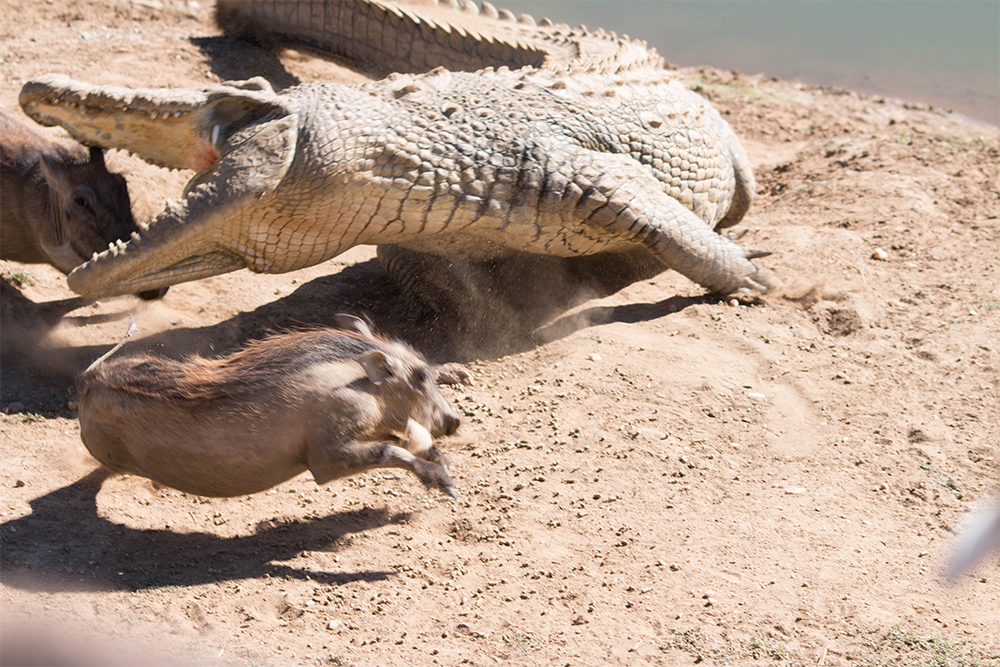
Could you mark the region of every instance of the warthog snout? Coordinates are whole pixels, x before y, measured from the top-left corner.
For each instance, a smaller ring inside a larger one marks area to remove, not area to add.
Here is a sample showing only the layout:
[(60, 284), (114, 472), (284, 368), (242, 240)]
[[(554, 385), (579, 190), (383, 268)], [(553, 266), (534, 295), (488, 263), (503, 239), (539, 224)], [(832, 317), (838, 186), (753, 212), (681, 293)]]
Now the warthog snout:
[(192, 358), (183, 362), (150, 356), (97, 361), (81, 376), (79, 416), (82, 440), (94, 457), (114, 470), (140, 475), (182, 491), (205, 496), (236, 496), (265, 490), (308, 469), (319, 484), (381, 466), (410, 469), (426, 486), (457, 495), (443, 455), (435, 447), (432, 438), (454, 434), (462, 423), (437, 386), (435, 371), (410, 346), (374, 335), (364, 323), (346, 317), (347, 330), (319, 330), (274, 336), (221, 359)]

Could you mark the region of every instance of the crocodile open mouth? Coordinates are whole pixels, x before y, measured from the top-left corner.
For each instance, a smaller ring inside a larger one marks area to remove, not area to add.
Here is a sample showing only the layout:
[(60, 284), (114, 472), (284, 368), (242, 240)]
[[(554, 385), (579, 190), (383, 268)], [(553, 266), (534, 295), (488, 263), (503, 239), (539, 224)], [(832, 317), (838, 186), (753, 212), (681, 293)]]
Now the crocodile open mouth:
[(108, 148), (120, 148), (136, 154), (151, 163), (163, 167), (203, 171), (215, 165), (220, 157), (221, 122), (213, 122), (213, 107), (207, 99), (191, 100), (191, 90), (179, 91), (162, 90), (148, 91), (111, 87), (92, 87), (59, 75), (40, 78), (26, 84), (21, 93), (21, 105), (29, 115), (42, 124), (63, 126), (81, 143)]
[(86, 145), (126, 150), (155, 165), (175, 169), (187, 169), (203, 172), (215, 166), (221, 157), (226, 136), (270, 111), (269, 103), (275, 96), (269, 84), (260, 78), (194, 89), (133, 89), (115, 86), (93, 86), (62, 75), (46, 75), (27, 82), (21, 90), (19, 101), (24, 111), (43, 125), (61, 125), (77, 140)]

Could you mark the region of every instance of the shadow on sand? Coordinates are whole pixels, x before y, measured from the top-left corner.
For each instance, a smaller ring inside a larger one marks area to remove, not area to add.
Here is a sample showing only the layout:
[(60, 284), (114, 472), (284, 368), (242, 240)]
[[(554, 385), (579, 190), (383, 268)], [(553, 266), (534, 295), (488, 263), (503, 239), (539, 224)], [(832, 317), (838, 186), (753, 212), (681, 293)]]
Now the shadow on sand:
[(229, 36), (214, 36), (212, 37), (195, 37), (190, 39), (191, 43), (201, 51), (206, 58), (211, 71), (223, 81), (244, 80), (258, 76), (265, 78), (277, 93), (301, 83), (297, 77), (287, 71), (280, 59), (277, 50), (267, 49), (245, 40)]
[(410, 514), (390, 514), (386, 510), (369, 508), (332, 514), (322, 518), (277, 525), (261, 524), (252, 536), (226, 538), (204, 533), (177, 533), (169, 530), (133, 529), (105, 519), (98, 514), (96, 499), (107, 473), (99, 468), (76, 482), (30, 501), (31, 514), (0, 524), (4, 539), (1, 560), (5, 585), (31, 591), (58, 592), (85, 590), (131, 590), (169, 586), (188, 586), (266, 576), (305, 579), (340, 584), (358, 580), (377, 581), (393, 576), (392, 571), (320, 572), (270, 563), (290, 559), (303, 551), (334, 551), (350, 543), (350, 535), (386, 525), (407, 523)]
[[(368, 260), (303, 284), (293, 293), (219, 323), (200, 327), (179, 327), (129, 342), (119, 355), (149, 353), (178, 358), (194, 354), (217, 356), (272, 333), (306, 327), (335, 326), (335, 316), (340, 312), (367, 316), (383, 334), (408, 342), (434, 363), (461, 362), (489, 359), (526, 351), (598, 324), (649, 321), (674, 313), (694, 304), (713, 302), (714, 296), (670, 297), (656, 303), (639, 303), (608, 307), (598, 306), (567, 312), (596, 294), (587, 289), (542, 300), (545, 307), (520, 311), (503, 304), (485, 326), (463, 324), (463, 318), (441, 314), (412, 319), (408, 316), (412, 306), (376, 260)], [(0, 314), (5, 341), (2, 357), (5, 386), (30, 390), (32, 386), (56, 388), (69, 392), (76, 375), (107, 350), (107, 345), (37, 349), (37, 343), (60, 318), (57, 313), (70, 310), (86, 300), (35, 304), (22, 297), (15, 308), (4, 308)], [(74, 325), (81, 326), (107, 321), (108, 314), (73, 315)], [(113, 315), (121, 319), (124, 334), (125, 313)], [(10, 400), (7, 388), (3, 401)]]

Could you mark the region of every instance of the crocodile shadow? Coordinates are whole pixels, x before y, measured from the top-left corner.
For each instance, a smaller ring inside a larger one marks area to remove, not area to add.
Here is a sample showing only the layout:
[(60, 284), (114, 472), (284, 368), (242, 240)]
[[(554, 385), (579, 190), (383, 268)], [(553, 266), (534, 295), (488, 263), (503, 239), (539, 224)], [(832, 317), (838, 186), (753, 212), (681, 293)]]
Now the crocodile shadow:
[(302, 83), (300, 79), (288, 72), (282, 63), (276, 50), (267, 49), (245, 40), (229, 36), (214, 36), (210, 37), (190, 37), (191, 43), (203, 53), (212, 72), (224, 81), (233, 80), (243, 80), (259, 76), (265, 78), (277, 92)]
[[(339, 55), (315, 48), (304, 42), (293, 44), (290, 38), (287, 46), (254, 41), (251, 37), (219, 36), (190, 38), (191, 43), (203, 53), (212, 72), (224, 80), (243, 80), (258, 76), (265, 77), (277, 93), (303, 82), (297, 77), (288, 71), (282, 61), (281, 56), (314, 58), (326, 80), (337, 81), (343, 74), (337, 70), (346, 70), (371, 79), (383, 78), (389, 74), (379, 63), (352, 60), (348, 55)], [(294, 49), (295, 54), (290, 54), (289, 49)]]
[[(301, 284), (294, 292), (222, 322), (201, 327), (178, 327), (129, 342), (122, 354), (147, 353), (176, 358), (192, 355), (215, 356), (237, 349), (250, 340), (259, 339), (271, 333), (311, 327), (334, 327), (336, 314), (344, 312), (368, 317), (383, 334), (408, 342), (434, 363), (467, 362), (524, 352), (597, 324), (650, 321), (673, 314), (691, 305), (715, 301), (712, 296), (670, 296), (657, 303), (638, 303), (609, 307), (595, 307), (569, 312), (572, 308), (608, 291), (589, 287), (546, 300), (540, 298), (533, 308), (520, 310), (509, 304), (473, 328), (462, 324), (470, 319), (444, 313), (414, 319), (410, 314), (412, 304), (374, 258)], [(75, 376), (109, 348), (107, 344), (45, 349), (46, 364), (35, 365), (27, 362), (4, 369), (5, 378), (12, 386), (41, 387), (66, 394)], [(80, 325), (89, 324), (89, 316), (81, 318)]]
[[(476, 317), (449, 312), (412, 317), (412, 302), (388, 276), (375, 259), (345, 267), (339, 272), (316, 278), (299, 286), (294, 292), (220, 323), (203, 327), (178, 328), (152, 335), (129, 345), (129, 351), (146, 351), (169, 356), (183, 356), (193, 353), (215, 356), (271, 333), (299, 328), (336, 326), (336, 314), (344, 312), (366, 316), (386, 335), (406, 341), (433, 362), (466, 362), (500, 357), (530, 350), (594, 325), (621, 322), (633, 323), (658, 319), (680, 311), (691, 305), (718, 301), (716, 297), (701, 295), (689, 297), (670, 296), (659, 302), (588, 308), (568, 314), (571, 309), (614, 292), (586, 286), (560, 294), (538, 295), (532, 307), (522, 302), (532, 298), (531, 294), (524, 295), (515, 303), (499, 299), (492, 313), (477, 312)], [(81, 362), (92, 360), (105, 351), (102, 346), (83, 351)]]
[(188, 586), (268, 576), (315, 580), (339, 584), (358, 580), (379, 581), (394, 575), (391, 571), (323, 572), (270, 563), (274, 560), (285, 561), (304, 551), (335, 551), (350, 544), (351, 535), (389, 524), (402, 524), (410, 519), (407, 513), (391, 514), (383, 509), (365, 508), (277, 526), (261, 523), (254, 535), (227, 538), (205, 533), (176, 533), (169, 530), (132, 529), (99, 516), (96, 497), (108, 473), (99, 468), (74, 483), (29, 501), (31, 514), (2, 523), (3, 549), (0, 555), (4, 584), (23, 590), (53, 592), (88, 590), (131, 590), (169, 586)]

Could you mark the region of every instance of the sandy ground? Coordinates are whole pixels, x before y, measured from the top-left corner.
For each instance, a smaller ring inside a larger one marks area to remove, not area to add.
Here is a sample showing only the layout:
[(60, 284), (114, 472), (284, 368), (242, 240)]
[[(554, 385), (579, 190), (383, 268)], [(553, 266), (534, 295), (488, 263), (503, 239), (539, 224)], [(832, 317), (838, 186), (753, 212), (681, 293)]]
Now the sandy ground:
[[(5, 264), (2, 309), (0, 524), (4, 664), (90, 664), (353, 665), (999, 664), (1000, 660), (1000, 578), (995, 557), (949, 586), (941, 577), (954, 530), (969, 507), (995, 490), (1000, 480), (1000, 221), (1000, 139), (996, 128), (976, 126), (946, 112), (833, 90), (703, 68), (682, 71), (730, 120), (752, 158), (760, 189), (742, 243), (776, 251), (763, 261), (793, 289), (750, 307), (707, 299), (698, 287), (671, 272), (554, 316), (535, 330), (470, 338), (444, 320), (408, 322), (401, 296), (365, 247), (296, 274), (261, 276), (244, 271), (175, 287), (161, 302), (76, 299), (53, 268)], [(72, 407), (73, 376), (120, 338), (129, 312), (141, 327), (127, 351), (215, 355), (276, 329), (331, 322), (338, 311), (369, 314), (381, 330), (409, 341), (434, 361), (465, 361), (476, 376), (475, 386), (443, 388), (465, 417), (460, 433), (442, 441), (462, 495), (456, 502), (428, 492), (408, 473), (374, 473), (318, 487), (308, 474), (259, 495), (229, 499), (197, 498), (127, 476), (95, 484)], [(0, 0), (0, 109), (14, 113), (21, 83), (42, 73), (61, 72), (90, 82), (140, 86), (187, 86), (263, 74), (278, 88), (316, 79), (361, 80), (355, 73), (291, 52), (273, 54), (217, 34), (207, 3)], [(108, 162), (128, 176), (138, 216), (147, 221), (188, 179), (114, 152)]]

